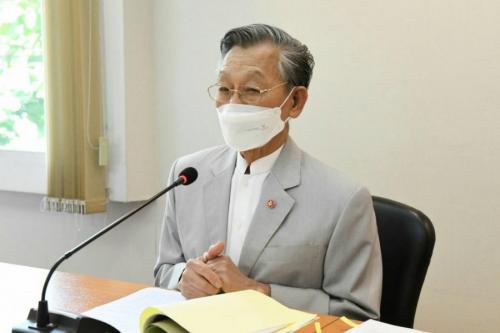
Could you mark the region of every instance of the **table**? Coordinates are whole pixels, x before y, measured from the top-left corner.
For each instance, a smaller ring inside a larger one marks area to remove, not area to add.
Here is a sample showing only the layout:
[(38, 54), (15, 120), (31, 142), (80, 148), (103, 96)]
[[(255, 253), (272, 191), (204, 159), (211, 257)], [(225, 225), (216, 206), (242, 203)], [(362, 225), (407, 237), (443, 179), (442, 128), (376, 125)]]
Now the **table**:
[[(52, 278), (47, 291), (47, 298), (50, 309), (57, 309), (69, 312), (80, 313), (95, 307), (112, 301), (149, 286), (148, 285), (110, 279), (99, 278), (91, 276), (60, 272), (55, 272)], [(30, 308), (36, 307), (41, 295), (42, 287), (48, 271), (43, 269), (4, 263), (0, 263), (0, 332), (10, 332), (14, 325), (25, 320)], [(319, 319), (324, 333), (338, 333), (347, 331), (350, 327), (334, 316), (320, 315)], [(314, 325), (310, 324), (297, 332), (301, 333), (315, 333)]]

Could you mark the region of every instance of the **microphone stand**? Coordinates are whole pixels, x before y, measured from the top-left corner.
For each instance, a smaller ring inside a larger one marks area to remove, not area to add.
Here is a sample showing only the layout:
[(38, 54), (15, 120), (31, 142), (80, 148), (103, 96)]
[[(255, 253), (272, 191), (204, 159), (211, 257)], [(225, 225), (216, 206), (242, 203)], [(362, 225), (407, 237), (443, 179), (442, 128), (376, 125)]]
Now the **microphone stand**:
[(31, 309), (27, 320), (12, 329), (12, 333), (25, 333), (46, 332), (63, 333), (67, 332), (82, 333), (86, 332), (93, 333), (121, 333), (115, 328), (99, 320), (93, 318), (60, 312), (55, 312), (49, 313), (48, 306), (46, 299), (46, 291), (51, 277), (60, 264), (87, 245), (111, 230), (173, 188), (182, 184), (188, 185), (197, 179), (197, 171), (193, 168), (186, 168), (173, 183), (166, 188), (155, 195), (142, 205), (130, 212), (124, 215), (78, 245), (64, 254), (51, 268), (45, 280), (42, 292), (41, 299), (38, 304), (38, 310)]

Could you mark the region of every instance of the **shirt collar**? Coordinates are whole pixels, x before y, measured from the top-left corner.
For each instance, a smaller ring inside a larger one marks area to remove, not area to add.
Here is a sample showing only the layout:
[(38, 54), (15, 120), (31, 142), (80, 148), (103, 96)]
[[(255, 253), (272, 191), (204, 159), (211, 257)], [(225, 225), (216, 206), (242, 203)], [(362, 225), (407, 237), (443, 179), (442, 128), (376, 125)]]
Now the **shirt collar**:
[[(252, 162), (250, 166), (250, 175), (255, 175), (270, 172), (279, 155), (283, 148), (283, 145), (272, 153)], [(235, 172), (239, 174), (244, 174), (248, 164), (247, 164), (246, 160), (242, 157), (241, 153), (237, 153), (237, 158)]]

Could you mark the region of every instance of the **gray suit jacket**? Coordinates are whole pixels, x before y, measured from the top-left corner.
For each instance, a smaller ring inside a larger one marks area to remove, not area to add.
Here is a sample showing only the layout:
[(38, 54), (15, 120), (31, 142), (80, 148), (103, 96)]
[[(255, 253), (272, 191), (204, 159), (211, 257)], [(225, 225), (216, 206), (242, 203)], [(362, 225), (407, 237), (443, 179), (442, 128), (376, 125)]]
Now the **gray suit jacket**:
[[(376, 223), (370, 194), (365, 188), (352, 182), (299, 149), (289, 137), (269, 175), (264, 182), (260, 199), (244, 242), (238, 268), (248, 276), (271, 286), (272, 297), (288, 306), (312, 312), (344, 315), (358, 319), (379, 318), (382, 281), (382, 263)], [(178, 187), (168, 194), (165, 218), (161, 233), (158, 259), (154, 270), (156, 286), (175, 288), (187, 260), (201, 256), (210, 245), (220, 240), (226, 241), (231, 180), (236, 162), (236, 152), (226, 146), (219, 146), (183, 157), (174, 163), (170, 176), (171, 182), (184, 167), (193, 166), (199, 171), (198, 180), (191, 185)], [(276, 202), (275, 208), (270, 208), (265, 204), (271, 199)]]

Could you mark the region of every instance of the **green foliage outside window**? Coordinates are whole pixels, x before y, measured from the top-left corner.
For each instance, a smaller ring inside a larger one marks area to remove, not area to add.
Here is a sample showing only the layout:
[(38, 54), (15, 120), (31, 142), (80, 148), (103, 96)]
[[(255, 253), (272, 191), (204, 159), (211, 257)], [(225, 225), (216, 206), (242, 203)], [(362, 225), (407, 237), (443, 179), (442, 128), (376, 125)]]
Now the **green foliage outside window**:
[(44, 150), (45, 127), (43, 74), (41, 20), (41, 0), (0, 0), (0, 146), (18, 148), (32, 150)]

